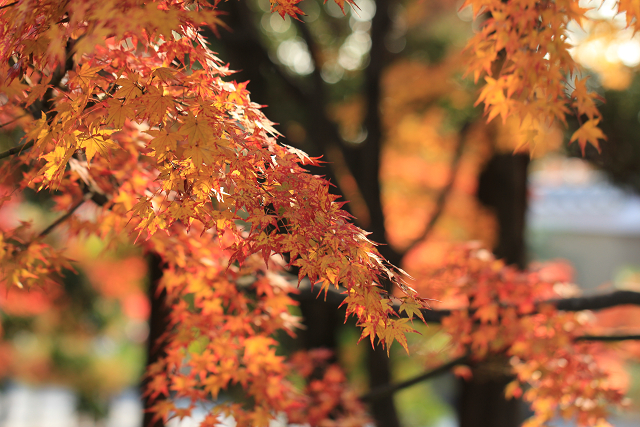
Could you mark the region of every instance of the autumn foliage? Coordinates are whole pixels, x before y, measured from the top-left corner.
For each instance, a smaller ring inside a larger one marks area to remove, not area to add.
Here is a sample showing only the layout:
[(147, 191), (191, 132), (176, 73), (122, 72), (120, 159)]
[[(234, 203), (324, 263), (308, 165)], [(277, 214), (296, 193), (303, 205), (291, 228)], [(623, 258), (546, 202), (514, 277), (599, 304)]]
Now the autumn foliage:
[[(290, 373), (281, 356), (275, 356), (275, 341), (270, 336), (279, 329), (292, 331), (295, 321), (287, 310), (289, 285), (264, 265), (273, 264), (273, 254), (289, 254), (291, 264), (299, 267), (300, 275), (324, 289), (340, 285), (347, 291), (347, 313), (357, 316), (364, 333), (389, 345), (395, 340), (406, 343), (407, 319), (396, 319), (390, 297), (385, 298), (379, 280), (396, 281), (405, 295), (395, 299), (416, 310), (424, 305), (383, 260), (364, 232), (351, 224), (322, 179), (309, 175), (300, 165), (315, 162), (302, 152), (275, 142), (276, 131), (251, 100), (245, 86), (222, 80), (230, 74), (209, 49), (197, 29), (199, 24), (218, 25), (218, 16), (208, 4), (163, 1), (146, 5), (135, 2), (58, 3), (52, 2), (9, 4), (2, 7), (2, 90), (7, 100), (2, 109), (3, 122), (14, 120), (26, 129), (24, 141), (13, 160), (2, 165), (8, 174), (24, 164), (29, 172), (13, 184), (12, 193), (26, 187), (55, 190), (73, 197), (58, 199), (57, 209), (64, 212), (92, 199), (93, 214), (68, 221), (71, 233), (94, 234), (104, 239), (119, 239), (125, 233), (161, 256), (166, 265), (162, 285), (174, 306), (172, 349), (163, 364), (151, 368), (150, 394), (177, 392), (193, 398), (215, 398), (219, 390), (235, 383), (242, 385), (255, 404), (247, 414), (235, 404), (227, 412), (254, 425), (265, 425), (271, 417), (295, 404), (295, 393), (282, 379)], [(26, 224), (3, 234), (2, 276), (7, 284), (22, 287), (36, 286), (70, 265), (63, 253), (40, 241), (47, 234), (32, 232)], [(168, 400), (156, 409), (159, 416), (188, 414)], [(179, 375), (184, 364), (197, 366), (188, 380)], [(255, 298), (246, 297), (244, 287), (253, 289)], [(32, 120), (23, 114), (35, 110)]]
[[(225, 19), (206, 1), (6, 1), (0, 1), (0, 123), (25, 130), (21, 144), (3, 154), (2, 175), (8, 177), (0, 202), (8, 204), (26, 188), (56, 193), (56, 207), (71, 236), (98, 236), (113, 245), (133, 241), (162, 258), (164, 272), (160, 284), (171, 305), (166, 355), (147, 370), (149, 397), (166, 396), (152, 409), (159, 418), (188, 417), (197, 404), (215, 401), (221, 393), (242, 389), (239, 397), (212, 408), (203, 425), (215, 425), (222, 416), (233, 416), (239, 425), (263, 426), (284, 413), (290, 421), (319, 425), (363, 425), (368, 418), (341, 371), (321, 352), (288, 356), (278, 353), (276, 332), (294, 334), (300, 320), (289, 312), (297, 287), (280, 274), (286, 265), (298, 267), (299, 282), (306, 278), (322, 290), (341, 289), (348, 316), (355, 316), (363, 338), (389, 346), (396, 340), (407, 350), (406, 334), (414, 330), (410, 318), (419, 319), (427, 305), (405, 282), (404, 272), (389, 265), (328, 190), (328, 181), (308, 173), (303, 166), (319, 164), (301, 151), (277, 142), (278, 132), (250, 98), (246, 83), (236, 83), (226, 65), (210, 50), (199, 29), (203, 24), (219, 30)], [(422, 279), (443, 292), (424, 296), (440, 299), (456, 297), (464, 303), (442, 322), (455, 343), (454, 356), (472, 352), (476, 361), (494, 354), (507, 354), (518, 377), (506, 393), (531, 399), (536, 414), (530, 425), (547, 422), (558, 410), (583, 424), (604, 423), (607, 405), (622, 401), (621, 392), (608, 385), (605, 372), (584, 354), (597, 352), (589, 344), (572, 342), (584, 326), (574, 314), (561, 314), (538, 301), (554, 297), (554, 281), (535, 271), (520, 272), (505, 266), (480, 250), (465, 248), (435, 273), (426, 270)], [(486, 82), (477, 101), (484, 103), (489, 117), (513, 118), (532, 146), (570, 113), (585, 121), (572, 137), (583, 148), (605, 137), (598, 128), (597, 96), (586, 90), (585, 80), (572, 77), (576, 67), (567, 50), (563, 32), (569, 19), (581, 20), (584, 12), (575, 1), (477, 1), (465, 3), (488, 18), (469, 46), (471, 75)], [(47, 288), (73, 266), (65, 251), (44, 241), (52, 229), (35, 230), (25, 222), (0, 234), (0, 282), (4, 287)], [(294, 17), (302, 14), (295, 1), (271, 1), (272, 11)], [(175, 400), (187, 398), (191, 406), (177, 408)], [(323, 366), (322, 377), (312, 375), (316, 366)]]

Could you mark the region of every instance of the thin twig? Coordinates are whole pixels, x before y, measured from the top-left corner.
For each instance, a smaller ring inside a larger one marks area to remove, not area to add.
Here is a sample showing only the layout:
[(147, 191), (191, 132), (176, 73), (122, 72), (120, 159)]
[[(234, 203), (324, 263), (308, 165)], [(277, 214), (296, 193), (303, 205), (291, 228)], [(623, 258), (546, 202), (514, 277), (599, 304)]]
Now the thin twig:
[(391, 395), (401, 390), (449, 371), (451, 369), (457, 365), (468, 363), (468, 355), (464, 355), (434, 369), (423, 373), (413, 378), (404, 381), (375, 388), (360, 396), (360, 400), (372, 402)]

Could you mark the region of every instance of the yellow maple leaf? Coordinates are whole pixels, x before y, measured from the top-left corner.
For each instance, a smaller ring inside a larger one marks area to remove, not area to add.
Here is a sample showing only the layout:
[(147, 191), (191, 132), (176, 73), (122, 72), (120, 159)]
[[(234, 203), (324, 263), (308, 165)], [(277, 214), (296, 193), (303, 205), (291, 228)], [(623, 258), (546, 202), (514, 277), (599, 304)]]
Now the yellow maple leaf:
[(150, 142), (149, 145), (158, 155), (158, 161), (162, 161), (166, 157), (166, 153), (174, 151), (177, 149), (177, 142), (184, 137), (176, 132), (170, 132), (165, 129), (161, 130), (151, 130), (144, 132), (154, 137)]
[(153, 70), (152, 77), (153, 77), (157, 78), (166, 83), (170, 82), (170, 81), (174, 80), (176, 72), (176, 70), (166, 67), (159, 67)]
[(187, 136), (190, 143), (196, 145), (202, 142), (206, 142), (210, 139), (211, 135), (211, 130), (208, 123), (204, 120), (196, 117), (193, 114), (189, 113), (189, 115), (180, 129), (180, 133)]
[(114, 98), (124, 98), (128, 101), (129, 100), (134, 99), (142, 95), (142, 91), (139, 86), (137, 80), (137, 75), (133, 78), (121, 78), (117, 79), (115, 83), (121, 87), (114, 93)]
[(576, 131), (573, 134), (570, 140), (570, 143), (577, 140), (580, 146), (583, 155), (584, 157), (585, 150), (587, 143), (591, 143), (599, 152), (600, 150), (598, 139), (606, 140), (606, 137), (598, 126), (599, 120), (594, 118), (587, 121)]
[(155, 126), (162, 123), (167, 110), (173, 106), (173, 99), (168, 96), (164, 96), (162, 91), (157, 88), (151, 86), (148, 88), (148, 92), (142, 99), (145, 103), (145, 107), (143, 110), (143, 118), (148, 116), (148, 120), (151, 126)]
[(44, 174), (45, 179), (48, 181), (54, 181), (59, 178), (64, 171), (67, 163), (75, 151), (73, 149), (62, 144), (58, 145), (50, 152), (41, 156), (47, 162), (40, 172)]
[(127, 118), (131, 119), (134, 115), (134, 111), (125, 101), (121, 101), (117, 99), (108, 99), (107, 102), (107, 111), (108, 115), (105, 124), (109, 125), (110, 124), (114, 127), (118, 129), (122, 128)]
[(80, 86), (82, 88), (86, 90), (91, 86), (91, 81), (96, 77), (98, 72), (103, 68), (101, 67), (90, 67), (88, 63), (84, 63), (81, 67), (76, 73), (72, 80), (76, 80)]
[(111, 148), (118, 148), (118, 145), (108, 137), (115, 130), (98, 130), (87, 135), (77, 131), (74, 132), (77, 138), (79, 147), (85, 149), (85, 154), (87, 158), (87, 163), (89, 163), (98, 151), (103, 157), (107, 157)]

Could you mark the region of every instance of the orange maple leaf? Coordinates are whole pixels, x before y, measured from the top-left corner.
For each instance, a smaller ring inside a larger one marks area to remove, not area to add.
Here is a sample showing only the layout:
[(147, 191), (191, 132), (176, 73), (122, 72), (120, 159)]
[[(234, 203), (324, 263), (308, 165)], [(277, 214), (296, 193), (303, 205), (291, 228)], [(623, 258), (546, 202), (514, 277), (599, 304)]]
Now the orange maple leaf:
[(580, 146), (583, 156), (584, 156), (587, 143), (591, 143), (600, 153), (600, 148), (598, 140), (601, 139), (605, 140), (607, 139), (602, 130), (598, 127), (599, 119), (590, 119), (583, 124), (579, 129), (574, 132), (570, 140), (570, 143), (577, 140)]

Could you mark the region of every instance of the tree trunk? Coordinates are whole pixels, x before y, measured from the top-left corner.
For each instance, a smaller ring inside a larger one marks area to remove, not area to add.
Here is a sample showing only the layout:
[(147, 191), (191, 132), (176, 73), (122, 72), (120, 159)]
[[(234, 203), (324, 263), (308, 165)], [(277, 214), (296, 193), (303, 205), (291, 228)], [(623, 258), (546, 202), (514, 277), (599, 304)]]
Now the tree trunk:
[[(507, 264), (514, 264), (520, 268), (524, 268), (526, 259), (524, 240), (525, 218), (527, 203), (527, 188), (526, 183), (529, 154), (498, 154), (491, 159), (479, 177), (478, 198), (482, 203), (495, 210), (499, 227), (498, 241), (494, 252), (496, 257), (504, 259)], [(461, 380), (461, 394), (457, 410), (461, 427), (517, 427), (526, 419), (528, 410), (521, 400), (514, 399), (506, 400), (504, 392), (505, 386), (513, 379), (505, 356), (497, 355), (473, 368), (473, 378), (469, 381)]]
[[(162, 259), (156, 253), (152, 253), (147, 256), (150, 281), (148, 291), (148, 295), (151, 305), (151, 309), (149, 321), (149, 333), (147, 345), (147, 355), (146, 368), (157, 361), (162, 357), (166, 355), (165, 350), (165, 343), (158, 340), (168, 329), (169, 325), (168, 319), (169, 317), (169, 309), (166, 303), (166, 291), (158, 292), (158, 284), (163, 275), (162, 264)], [(152, 399), (149, 395), (142, 398), (143, 402), (144, 415), (143, 420), (143, 427), (164, 427), (165, 425), (162, 419), (153, 421), (153, 414), (149, 412), (150, 408), (165, 397), (160, 395)], [(148, 381), (146, 377), (140, 385), (144, 393)]]
[(494, 249), (495, 256), (505, 260), (507, 264), (514, 264), (521, 268), (525, 267), (526, 258), (524, 241), (525, 217), (527, 206), (527, 171), (529, 160), (529, 154), (497, 154), (487, 164), (479, 177), (478, 198), (484, 205), (494, 209), (498, 222), (499, 229), (497, 245)]
[[(378, 345), (373, 350), (364, 340), (362, 344), (367, 345), (368, 351), (368, 361), (367, 365), (369, 374), (369, 384), (371, 389), (385, 386), (391, 383), (391, 366), (385, 349)], [(371, 402), (370, 410), (377, 427), (399, 427), (400, 425), (392, 393), (385, 397)]]
[(527, 410), (525, 404), (519, 399), (506, 399), (504, 392), (506, 385), (514, 379), (509, 372), (508, 360), (500, 355), (484, 362), (472, 369), (473, 376), (470, 381), (461, 380), (461, 392), (458, 409), (459, 423), (460, 427), (518, 427), (527, 417)]

